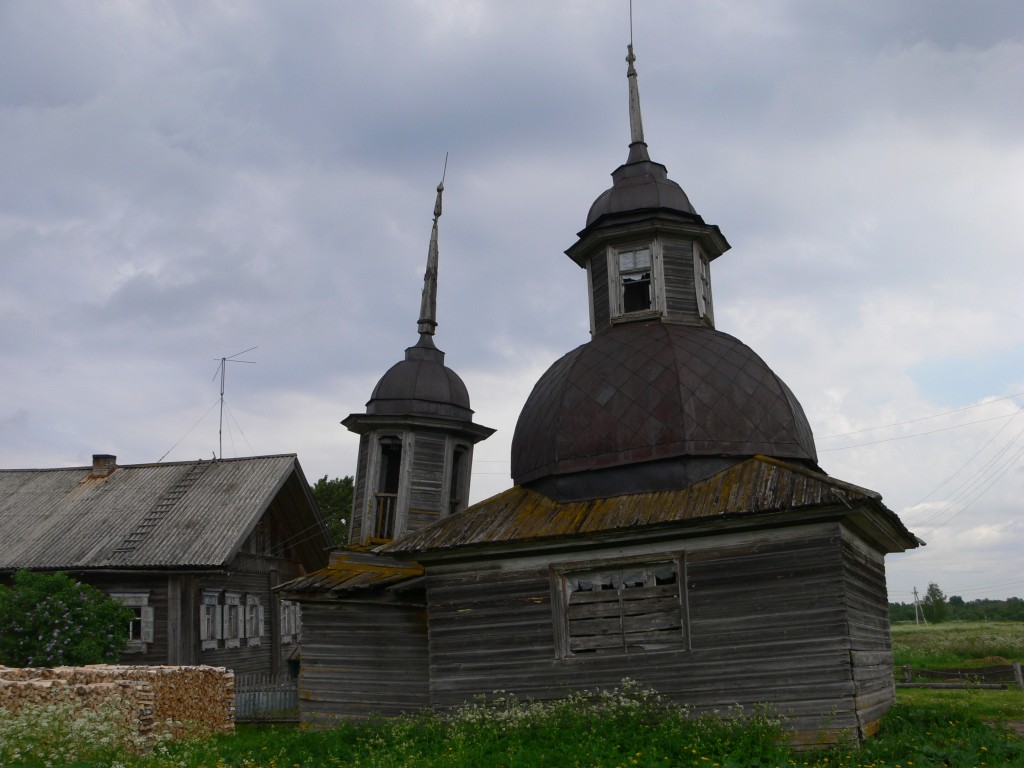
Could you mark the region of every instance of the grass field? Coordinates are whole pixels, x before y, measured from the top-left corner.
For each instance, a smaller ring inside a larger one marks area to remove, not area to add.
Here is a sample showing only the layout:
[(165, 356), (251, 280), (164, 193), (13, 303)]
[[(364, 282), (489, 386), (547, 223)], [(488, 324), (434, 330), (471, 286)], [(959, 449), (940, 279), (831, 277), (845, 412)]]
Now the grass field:
[(901, 623), (892, 625), (892, 635), (895, 664), (934, 668), (984, 666), (1006, 663), (1012, 660), (1024, 661), (1024, 622), (950, 622), (930, 626)]

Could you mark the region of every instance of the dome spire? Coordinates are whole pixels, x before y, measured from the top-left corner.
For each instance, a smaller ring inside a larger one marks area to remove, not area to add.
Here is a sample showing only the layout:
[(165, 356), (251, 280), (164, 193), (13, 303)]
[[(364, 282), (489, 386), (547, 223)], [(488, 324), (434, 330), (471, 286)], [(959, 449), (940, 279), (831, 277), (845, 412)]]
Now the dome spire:
[(632, 42), (627, 47), (628, 53), (626, 58), (627, 66), (627, 77), (629, 84), (629, 115), (631, 139), (629, 156), (626, 164), (650, 160), (644, 138), (637, 75), (634, 65), (636, 58), (634, 54)]
[(428, 344), (432, 341), (427, 337), (433, 336), (437, 325), (436, 312), (438, 261), (438, 220), (442, 213), (442, 200), (448, 155), (446, 154), (442, 179), (438, 186), (433, 216), (433, 224), (430, 238), (418, 326), (418, 331), (421, 335), (420, 344)]

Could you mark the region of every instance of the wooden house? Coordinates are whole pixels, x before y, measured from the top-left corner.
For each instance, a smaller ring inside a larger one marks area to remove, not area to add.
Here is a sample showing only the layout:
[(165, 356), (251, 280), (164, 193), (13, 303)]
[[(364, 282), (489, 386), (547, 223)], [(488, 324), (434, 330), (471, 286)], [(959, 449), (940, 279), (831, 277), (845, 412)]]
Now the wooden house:
[(296, 455), (120, 466), (113, 455), (95, 455), (91, 467), (0, 471), (0, 576), (18, 570), (61, 571), (107, 592), (135, 610), (136, 617), (126, 629), (130, 639), (122, 661), (140, 664), (205, 664), (230, 667), (237, 672), (280, 672), (297, 647), (300, 616), (298, 604), (281, 600), (273, 590), (278, 584), (325, 566), (330, 542)]
[(575, 690), (613, 687), (629, 676), (700, 712), (772, 704), (799, 738), (825, 742), (871, 734), (894, 700), (884, 556), (920, 545), (877, 493), (830, 477), (819, 468), (811, 428), (795, 395), (751, 348), (715, 328), (710, 264), (730, 248), (719, 228), (702, 220), (685, 193), (650, 156), (644, 138), (632, 47), (627, 68), (631, 138), (627, 161), (612, 173), (613, 185), (592, 204), (585, 227), (566, 254), (586, 272), (592, 339), (555, 362), (537, 383), (520, 414), (512, 444), (512, 489), (416, 530), (408, 529), (373, 550), (377, 572), (337, 552), (328, 568), (285, 586), (286, 592), (309, 606), (299, 693), (303, 719), (310, 721), (419, 707), (451, 708), (497, 689), (542, 700)]

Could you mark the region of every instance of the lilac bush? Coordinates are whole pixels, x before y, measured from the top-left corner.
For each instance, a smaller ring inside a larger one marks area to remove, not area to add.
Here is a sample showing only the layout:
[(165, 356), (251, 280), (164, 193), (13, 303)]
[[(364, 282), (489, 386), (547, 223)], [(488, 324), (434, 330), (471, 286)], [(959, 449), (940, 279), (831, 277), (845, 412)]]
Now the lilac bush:
[(46, 574), (22, 570), (15, 573), (11, 586), (0, 586), (0, 664), (17, 667), (45, 667), (116, 662), (120, 653), (127, 644), (129, 623), (134, 615), (132, 611), (100, 590), (80, 583), (62, 573)]

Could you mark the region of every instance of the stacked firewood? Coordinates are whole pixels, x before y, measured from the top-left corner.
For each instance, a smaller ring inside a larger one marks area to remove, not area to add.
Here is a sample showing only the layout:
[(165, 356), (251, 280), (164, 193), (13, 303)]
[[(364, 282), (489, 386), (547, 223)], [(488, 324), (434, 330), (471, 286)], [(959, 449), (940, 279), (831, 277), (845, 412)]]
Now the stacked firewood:
[(38, 705), (70, 701), (85, 709), (94, 709), (113, 699), (117, 708), (142, 737), (159, 732), (175, 735), (231, 732), (234, 728), (234, 673), (228, 669), (204, 666), (182, 667), (96, 666), (19, 669), (0, 667), (0, 708), (16, 712), (27, 704)]

